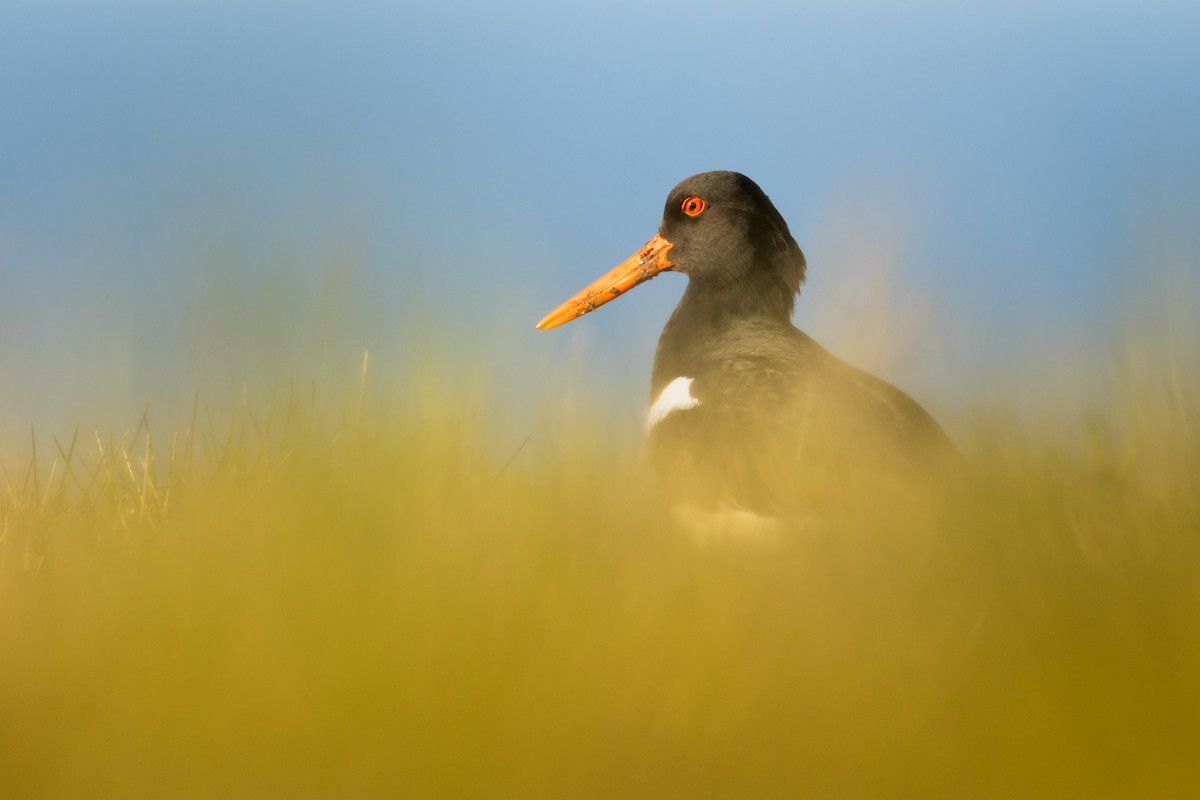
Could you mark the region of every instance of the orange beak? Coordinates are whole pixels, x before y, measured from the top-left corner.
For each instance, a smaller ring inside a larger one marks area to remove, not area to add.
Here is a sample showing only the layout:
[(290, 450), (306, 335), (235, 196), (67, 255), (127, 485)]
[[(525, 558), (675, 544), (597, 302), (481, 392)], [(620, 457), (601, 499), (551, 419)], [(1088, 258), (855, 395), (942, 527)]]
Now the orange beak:
[(673, 266), (666, 255), (673, 245), (660, 235), (656, 235), (631, 257), (569, 299), (549, 314), (536, 325), (536, 329), (545, 330), (562, 325), (592, 311), (636, 286)]

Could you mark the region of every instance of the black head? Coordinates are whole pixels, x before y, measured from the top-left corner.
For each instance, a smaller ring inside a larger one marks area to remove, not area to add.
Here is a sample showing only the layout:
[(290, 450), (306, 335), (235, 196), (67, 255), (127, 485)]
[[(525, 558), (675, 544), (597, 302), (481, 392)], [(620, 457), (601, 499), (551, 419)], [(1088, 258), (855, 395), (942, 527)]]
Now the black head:
[(750, 179), (736, 172), (716, 171), (695, 175), (678, 184), (669, 195), (659, 233), (631, 257), (560, 305), (536, 325), (540, 330), (560, 326), (595, 309), (665, 270), (677, 271), (689, 277), (689, 292), (720, 294), (726, 307), (762, 312), (787, 319), (792, 313), (795, 297), (806, 275), (805, 257), (791, 235), (786, 223), (762, 190)]
[(806, 265), (804, 255), (791, 235), (786, 222), (759, 186), (748, 177), (732, 171), (712, 171), (691, 176), (678, 184), (667, 198), (659, 234), (673, 245), (669, 254), (673, 270), (687, 275), (690, 281), (721, 289), (752, 287), (759, 297), (774, 296), (786, 305), (786, 314), (790, 315), (795, 297), (805, 279)]

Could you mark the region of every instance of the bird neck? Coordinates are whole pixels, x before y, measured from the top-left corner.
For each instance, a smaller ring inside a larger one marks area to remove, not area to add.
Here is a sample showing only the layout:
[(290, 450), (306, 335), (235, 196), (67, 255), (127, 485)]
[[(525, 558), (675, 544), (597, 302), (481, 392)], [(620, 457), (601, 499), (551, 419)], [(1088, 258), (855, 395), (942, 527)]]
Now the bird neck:
[(773, 282), (743, 278), (733, 281), (714, 281), (694, 276), (689, 278), (687, 289), (664, 328), (655, 356), (652, 384), (656, 390), (677, 377), (691, 377), (707, 363), (724, 352), (721, 340), (738, 336), (737, 331), (749, 328), (792, 328), (790, 320), (795, 295), (778, 281)]
[(730, 279), (721, 279), (702, 275), (689, 277), (688, 285), (671, 318), (671, 322), (677, 322), (692, 333), (703, 331), (717, 331), (730, 324), (742, 322), (772, 322), (789, 325), (796, 292), (765, 270)]

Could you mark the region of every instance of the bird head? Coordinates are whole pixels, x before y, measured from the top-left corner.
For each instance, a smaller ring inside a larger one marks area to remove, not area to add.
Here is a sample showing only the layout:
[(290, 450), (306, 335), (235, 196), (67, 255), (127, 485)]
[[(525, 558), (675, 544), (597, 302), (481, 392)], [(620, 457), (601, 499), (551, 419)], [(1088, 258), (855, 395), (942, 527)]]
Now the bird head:
[(576, 294), (544, 318), (537, 326), (540, 330), (557, 327), (591, 311), (665, 270), (686, 274), (691, 282), (715, 291), (735, 291), (748, 287), (762, 302), (779, 306), (778, 311), (788, 317), (806, 273), (805, 257), (788, 230), (787, 224), (761, 188), (746, 176), (728, 170), (696, 174), (679, 183), (669, 194), (658, 234), (624, 262)]

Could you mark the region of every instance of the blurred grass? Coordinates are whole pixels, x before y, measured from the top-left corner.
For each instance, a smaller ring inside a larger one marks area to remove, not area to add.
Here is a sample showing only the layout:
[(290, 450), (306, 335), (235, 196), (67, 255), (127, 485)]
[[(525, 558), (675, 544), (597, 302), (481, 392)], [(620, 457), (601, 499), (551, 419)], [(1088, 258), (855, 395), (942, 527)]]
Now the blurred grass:
[(531, 431), (511, 430), (509, 415), (489, 400), (504, 390), (483, 371), (430, 359), (395, 388), (282, 386), (270, 397), (219, 403), (197, 396), (186, 428), (160, 432), (148, 410), (126, 435), (33, 433), (28, 451), (0, 456), (0, 796), (943, 797), (1182, 797), (1200, 790), (1200, 376), (1196, 340), (1151, 332), (1126, 336), (1106, 364), (1106, 405), (1063, 431), (1060, 414), (1012, 414), (1002, 390), (978, 404), (958, 434), (974, 470), (932, 522), (925, 508), (894, 506), (769, 543), (699, 544), (671, 526), (633, 435), (583, 400), (546, 397)]

